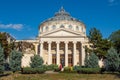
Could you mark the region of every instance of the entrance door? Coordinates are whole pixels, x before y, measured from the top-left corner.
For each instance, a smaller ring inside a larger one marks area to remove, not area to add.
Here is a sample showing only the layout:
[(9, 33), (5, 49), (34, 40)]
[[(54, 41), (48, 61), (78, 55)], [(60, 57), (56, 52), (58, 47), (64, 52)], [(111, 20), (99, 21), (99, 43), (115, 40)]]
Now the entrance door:
[(68, 54), (68, 64), (69, 66), (73, 66), (73, 55), (72, 54)]
[(65, 65), (65, 55), (64, 54), (60, 54), (60, 62), (64, 68)]
[(56, 64), (56, 54), (52, 54), (52, 64)]

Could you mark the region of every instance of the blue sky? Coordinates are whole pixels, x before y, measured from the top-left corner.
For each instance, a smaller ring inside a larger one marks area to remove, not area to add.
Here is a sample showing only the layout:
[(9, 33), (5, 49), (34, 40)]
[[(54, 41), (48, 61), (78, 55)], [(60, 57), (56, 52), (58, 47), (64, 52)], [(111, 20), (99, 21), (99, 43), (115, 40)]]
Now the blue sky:
[(58, 11), (61, 7), (62, 6), (64, 7), (66, 11), (70, 13), (71, 15), (72, 16), (80, 20), (85, 23), (87, 32), (88, 35), (89, 30), (93, 27), (95, 27), (100, 30), (104, 38), (107, 38), (112, 32), (117, 30), (120, 29), (120, 0), (0, 0), (0, 31), (8, 32), (9, 33), (17, 39), (31, 39), (35, 38), (38, 34), (38, 25), (43, 21), (49, 18), (54, 16), (54, 13)]

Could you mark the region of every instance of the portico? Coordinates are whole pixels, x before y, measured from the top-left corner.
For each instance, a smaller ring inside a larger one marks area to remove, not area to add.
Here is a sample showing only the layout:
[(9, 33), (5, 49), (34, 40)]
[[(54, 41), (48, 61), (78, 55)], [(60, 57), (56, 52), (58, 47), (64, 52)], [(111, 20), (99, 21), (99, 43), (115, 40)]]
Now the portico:
[(79, 64), (82, 65), (82, 62), (84, 62), (82, 58), (83, 55), (83, 57), (86, 56), (81, 54), (83, 45), (82, 47), (81, 42), (77, 41), (43, 41), (45, 42), (40, 42), (40, 56), (43, 57), (44, 61), (45, 59), (44, 64), (49, 64), (47, 65), (54, 64), (60, 65), (60, 63), (64, 66), (71, 66)]

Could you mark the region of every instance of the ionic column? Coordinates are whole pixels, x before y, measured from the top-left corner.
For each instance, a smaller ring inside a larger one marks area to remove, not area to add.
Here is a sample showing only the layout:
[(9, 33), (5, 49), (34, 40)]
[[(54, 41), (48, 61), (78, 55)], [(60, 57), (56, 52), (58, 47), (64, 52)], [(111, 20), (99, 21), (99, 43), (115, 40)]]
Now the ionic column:
[(61, 64), (60, 63), (60, 59), (59, 48), (59, 43), (61, 42), (56, 42), (57, 46), (57, 55), (56, 53), (57, 57), (56, 55), (57, 59), (57, 65)]
[(78, 42), (73, 42), (73, 52), (74, 50), (73, 57), (73, 66), (75, 66), (77, 64), (76, 59), (76, 43)]
[(83, 44), (81, 42), (81, 52), (82, 64), (84, 66), (85, 54), (85, 49)]
[(43, 57), (43, 42), (40, 42), (40, 56)]
[(65, 42), (65, 66), (68, 66), (68, 42)]
[(48, 65), (52, 64), (52, 60), (51, 49), (51, 42), (48, 42)]
[(37, 56), (38, 53), (38, 44), (35, 44), (35, 50)]

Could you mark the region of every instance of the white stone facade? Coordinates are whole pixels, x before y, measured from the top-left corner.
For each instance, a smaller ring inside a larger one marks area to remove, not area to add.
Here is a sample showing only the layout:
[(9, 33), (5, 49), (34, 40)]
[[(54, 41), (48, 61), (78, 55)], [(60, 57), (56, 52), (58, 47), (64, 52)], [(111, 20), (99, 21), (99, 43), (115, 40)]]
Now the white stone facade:
[[(86, 35), (86, 28), (84, 24), (80, 21), (76, 19), (71, 17), (62, 7), (59, 12), (56, 13), (54, 17), (47, 20), (41, 23), (39, 27), (39, 32), (38, 36), (35, 40), (29, 41), (28, 39), (28, 42), (30, 42), (34, 43), (35, 47), (35, 50), (36, 54), (40, 55), (43, 59), (44, 60), (44, 64), (48, 64), (48, 65), (52, 64), (56, 64), (58, 65), (62, 64), (64, 66), (73, 66), (78, 64), (83, 65), (84, 65), (85, 53), (85, 51), (84, 46), (88, 45), (88, 39)], [(25, 56), (28, 56), (26, 55), (25, 55), (22, 60), (23, 61), (22, 64), (23, 67), (28, 66), (29, 66), (30, 60), (31, 59)], [(30, 56), (32, 56), (28, 54), (30, 58)], [(24, 62), (25, 61), (27, 62)]]

